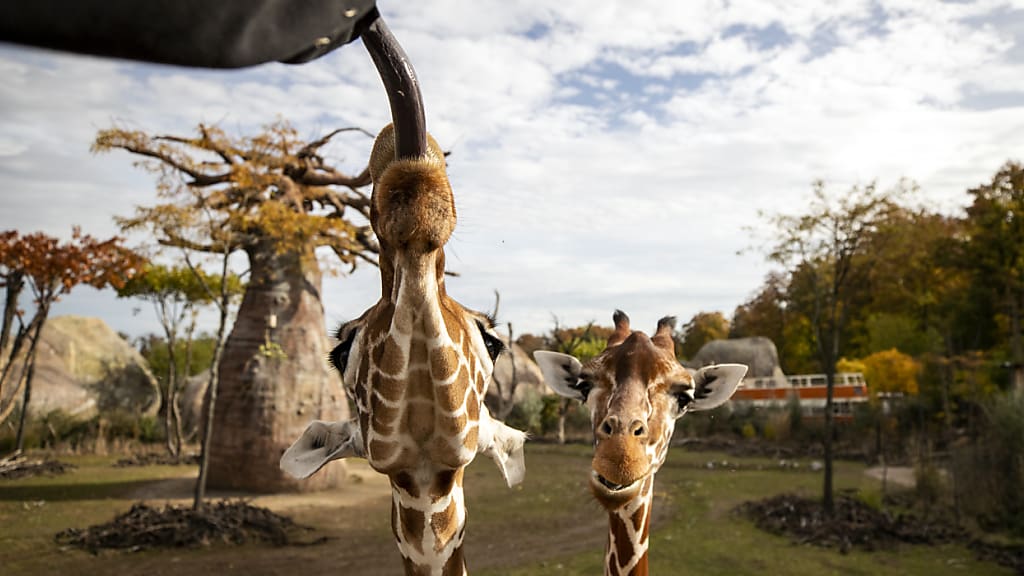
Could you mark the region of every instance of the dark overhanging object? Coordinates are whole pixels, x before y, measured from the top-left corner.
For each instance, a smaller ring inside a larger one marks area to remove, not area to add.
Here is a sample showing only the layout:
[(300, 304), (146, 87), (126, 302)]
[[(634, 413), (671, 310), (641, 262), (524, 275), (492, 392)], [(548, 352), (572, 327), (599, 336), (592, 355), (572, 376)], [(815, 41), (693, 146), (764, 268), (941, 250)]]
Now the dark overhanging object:
[(374, 0), (10, 0), (0, 3), (0, 41), (86, 54), (192, 67), (219, 68), (238, 68), (276, 61), (295, 63), (309, 61), (355, 39), (358, 22), (374, 10)]
[(396, 157), (419, 157), (426, 153), (425, 117), (417, 78), (408, 57), (381, 18), (372, 0), (10, 0), (0, 2), (0, 41), (85, 54), (201, 68), (238, 68), (276, 61), (295, 64), (311, 61), (361, 36), (385, 85), (396, 130)]

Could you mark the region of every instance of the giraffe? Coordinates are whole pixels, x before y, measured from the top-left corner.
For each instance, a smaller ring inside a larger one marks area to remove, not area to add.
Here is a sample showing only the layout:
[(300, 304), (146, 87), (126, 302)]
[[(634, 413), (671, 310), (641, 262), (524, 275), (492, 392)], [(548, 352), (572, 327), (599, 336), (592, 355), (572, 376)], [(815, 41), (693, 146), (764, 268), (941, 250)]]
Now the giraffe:
[(728, 401), (748, 369), (744, 365), (726, 364), (705, 367), (693, 374), (676, 361), (672, 336), (675, 318), (661, 318), (653, 337), (630, 329), (629, 317), (618, 309), (613, 316), (615, 330), (603, 352), (584, 365), (571, 355), (539, 350), (534, 355), (543, 373), (546, 384), (556, 393), (586, 403), (591, 414), (595, 443), (590, 483), (592, 493), (608, 514), (609, 527), (605, 558), (605, 575), (646, 575), (648, 571), (648, 545), (655, 474), (664, 462), (676, 420), (687, 412), (711, 409)]
[(381, 298), (359, 318), (341, 326), (336, 335), (339, 343), (328, 359), (341, 373), (345, 390), (355, 402), (357, 417), (345, 422), (313, 422), (281, 458), (282, 469), (298, 477), (307, 477), (334, 458), (365, 457), (373, 469), (388, 476), (392, 490), (392, 528), (407, 574), (449, 575), (467, 573), (462, 550), (466, 518), (463, 490), (464, 468), (481, 452), (494, 459), (509, 486), (520, 483), (525, 472), (523, 453), (525, 434), (492, 418), (483, 402), (495, 359), (504, 348), (485, 315), (467, 310), (446, 294), (444, 247), (455, 226), (456, 215), (442, 150), (428, 134), (427, 154), (419, 158), (395, 160), (395, 130), (390, 124), (376, 137), (369, 165), (372, 180), (371, 223), (380, 243)]

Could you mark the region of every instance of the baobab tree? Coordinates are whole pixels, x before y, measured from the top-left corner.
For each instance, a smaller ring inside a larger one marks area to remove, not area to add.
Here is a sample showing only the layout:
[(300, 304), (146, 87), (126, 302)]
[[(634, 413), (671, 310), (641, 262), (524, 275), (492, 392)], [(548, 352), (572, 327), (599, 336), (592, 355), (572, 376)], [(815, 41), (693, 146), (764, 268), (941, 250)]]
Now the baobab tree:
[(377, 245), (368, 222), (370, 198), (358, 188), (371, 183), (367, 171), (351, 177), (328, 165), (319, 150), (336, 135), (358, 129), (338, 129), (313, 142), (302, 142), (289, 124), (279, 120), (254, 136), (230, 138), (218, 128), (200, 124), (194, 136), (155, 135), (115, 128), (98, 133), (93, 151), (124, 150), (143, 158), (141, 165), (156, 175), (160, 204), (137, 208), (133, 216), (118, 220), (125, 230), (150, 229), (162, 246), (221, 255), (243, 252), (248, 258), (249, 282), (219, 365), (220, 383), (210, 447), (209, 485), (215, 487), (267, 491), (287, 489), (318, 489), (335, 485), (343, 472), (341, 466), (300, 484), (282, 474), (277, 464), (281, 453), (312, 419), (341, 420), (347, 417), (347, 404), (338, 379), (329, 373), (325, 360), (328, 349), (321, 294), (322, 273), (314, 250), (328, 246), (342, 263), (353, 268), (360, 263), (376, 264)]

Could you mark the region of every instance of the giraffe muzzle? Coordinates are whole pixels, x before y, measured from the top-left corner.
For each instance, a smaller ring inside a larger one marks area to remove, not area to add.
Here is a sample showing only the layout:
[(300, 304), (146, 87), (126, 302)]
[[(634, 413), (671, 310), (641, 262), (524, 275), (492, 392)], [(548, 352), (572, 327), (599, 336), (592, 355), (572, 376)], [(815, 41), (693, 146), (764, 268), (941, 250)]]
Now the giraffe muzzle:
[(592, 470), (590, 481), (590, 489), (595, 498), (607, 509), (616, 509), (634, 498), (640, 491), (643, 485), (645, 477), (640, 477), (627, 484), (619, 484)]
[(637, 482), (635, 481), (627, 485), (616, 484), (594, 471), (593, 475), (595, 480), (611, 492), (618, 492), (634, 486)]

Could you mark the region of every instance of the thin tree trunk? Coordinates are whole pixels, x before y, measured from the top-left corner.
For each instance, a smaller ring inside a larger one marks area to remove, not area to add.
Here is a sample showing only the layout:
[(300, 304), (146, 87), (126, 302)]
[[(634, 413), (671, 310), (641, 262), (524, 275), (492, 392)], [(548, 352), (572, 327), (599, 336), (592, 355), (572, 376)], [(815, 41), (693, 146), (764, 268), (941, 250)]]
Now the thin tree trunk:
[(165, 435), (165, 442), (169, 455), (176, 458), (179, 456), (175, 449), (174, 436), (174, 414), (176, 410), (177, 399), (175, 394), (177, 376), (175, 346), (176, 348), (176, 340), (171, 332), (167, 330), (168, 366), (165, 387), (165, 398), (167, 403), (165, 407), (164, 421)]
[(835, 365), (838, 358), (841, 323), (839, 319), (838, 302), (838, 289), (834, 287), (830, 307), (830, 317), (827, 344), (822, 344), (820, 349), (822, 356), (826, 378), (826, 399), (824, 415), (824, 447), (823, 454), (824, 464), (823, 487), (823, 510), (826, 517), (832, 517), (834, 513), (834, 473), (833, 469), (834, 421), (833, 410), (834, 398)]
[[(5, 291), (5, 301), (3, 313), (2, 325), (0, 325), (0, 361), (4, 361), (5, 374), (7, 364), (15, 361), (13, 356), (7, 357), (3, 355), (6, 352), (10, 337), (10, 333), (17, 313), (17, 305), (20, 294), (24, 286), (23, 274), (15, 272), (8, 275), (5, 279), (6, 286)], [(3, 379), (0, 377), (0, 400), (3, 396)]]
[(41, 336), (42, 329), (49, 311), (49, 303), (44, 300), (41, 304), (37, 316), (41, 319), (36, 325), (35, 329), (30, 338), (30, 346), (26, 358), (26, 370), (22, 408), (17, 432), (15, 453), (21, 453), (24, 449), (24, 428), (31, 398), (32, 382), (34, 375), (36, 353), (38, 349), (38, 343)]
[[(187, 380), (190, 377), (193, 351), (192, 348), (195, 328), (196, 326), (196, 312), (195, 308), (190, 306), (190, 322), (186, 330), (185, 351), (185, 356), (181, 379)], [(183, 439), (182, 420), (180, 406), (180, 402), (176, 401), (173, 404), (174, 413), (173, 417), (174, 421), (175, 443), (179, 459), (183, 453)], [(175, 389), (175, 398), (177, 398), (180, 392), (176, 382)]]
[(3, 402), (3, 384), (12, 372), (25, 341), (28, 335), (33, 328), (34, 318), (28, 328), (20, 327), (16, 335), (12, 346), (2, 370), (0, 370), (0, 422), (4, 422), (17, 403), (17, 396), (21, 390), (21, 386), (24, 380), (25, 366), (25, 362), (21, 363), (23, 367), (19, 379), (14, 382), (14, 389), (8, 394), (10, 399), (5, 405)]
[(571, 400), (567, 399), (562, 399), (560, 400), (557, 434), (557, 440), (558, 444), (566, 444), (566, 437), (565, 428), (567, 416)]
[(208, 383), (204, 401), (205, 413), (202, 429), (202, 438), (199, 461), (199, 472), (194, 490), (194, 496), (193, 509), (198, 510), (203, 507), (206, 489), (210, 447), (214, 424), (214, 420), (219, 382), (219, 369), (222, 352), (224, 346), (230, 299), (227, 285), (228, 259), (226, 254), (223, 259), (221, 275), (221, 290), (219, 308), (219, 322)]
[(834, 363), (826, 367), (826, 384), (827, 388), (824, 418), (824, 475), (823, 498), (823, 508), (826, 516), (831, 517), (834, 511), (833, 484), (833, 439), (834, 427), (832, 409), (833, 411), (833, 400), (835, 371)]

